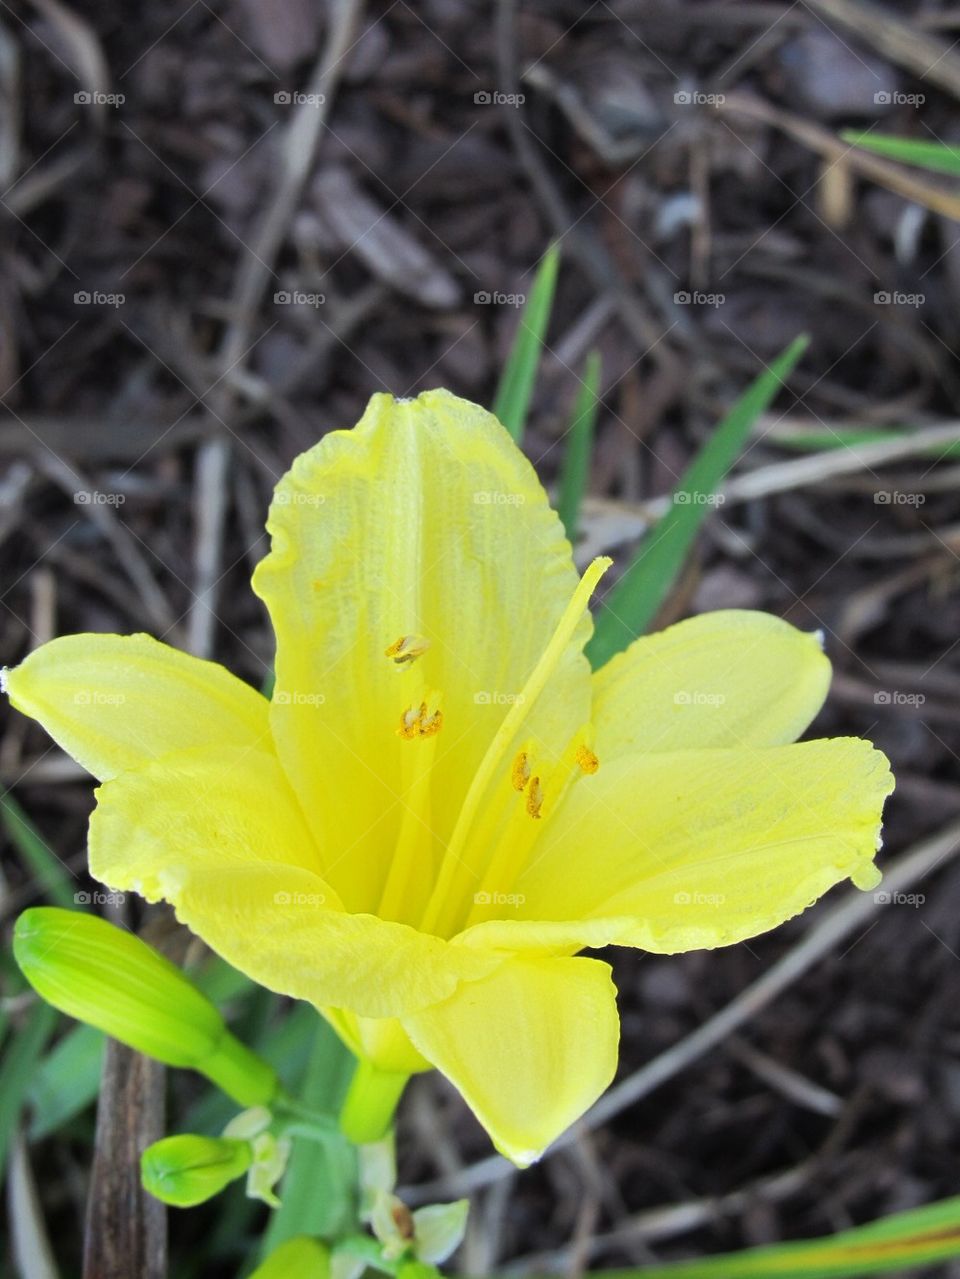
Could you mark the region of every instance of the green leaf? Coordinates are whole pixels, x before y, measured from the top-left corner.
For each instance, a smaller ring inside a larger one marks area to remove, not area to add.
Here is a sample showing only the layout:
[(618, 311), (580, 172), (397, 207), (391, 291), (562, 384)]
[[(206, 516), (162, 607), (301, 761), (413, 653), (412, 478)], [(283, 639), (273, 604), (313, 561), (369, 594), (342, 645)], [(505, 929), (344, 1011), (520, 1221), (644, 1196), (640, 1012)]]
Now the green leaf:
[(593, 1279), (853, 1279), (923, 1266), (960, 1256), (960, 1196), (901, 1213), (822, 1239), (769, 1246), (699, 1260), (651, 1268), (593, 1272)]
[[(850, 425), (828, 430), (814, 429), (790, 432), (778, 432), (766, 441), (782, 448), (805, 452), (828, 451), (844, 448), (855, 448), (859, 445), (877, 443), (889, 443), (908, 438), (912, 433), (909, 429), (900, 427), (880, 428), (867, 426)], [(934, 445), (924, 450), (924, 455), (941, 459), (960, 456), (960, 440), (954, 443)]]
[(25, 1100), (33, 1080), (38, 1062), (58, 1020), (57, 1011), (39, 1001), (33, 1008), (23, 1027), (8, 1041), (0, 1071), (0, 1186), (3, 1182), (9, 1148)]
[(934, 172), (954, 176), (960, 176), (960, 148), (931, 140), (923, 140), (847, 130), (841, 133), (843, 140), (886, 158)]
[(522, 441), (531, 397), (554, 298), (560, 255), (558, 245), (552, 245), (540, 263), (530, 293), (520, 317), (518, 329), (500, 380), (492, 411), (518, 443)]
[(557, 508), (569, 540), (574, 543), (578, 533), (579, 513), (589, 474), (593, 437), (599, 404), (598, 400), (602, 366), (599, 352), (593, 350), (587, 357), (583, 380), (575, 401), (571, 425), (567, 437), (567, 445), (561, 477)]
[(99, 1091), (105, 1036), (98, 1029), (82, 1024), (70, 1030), (47, 1055), (31, 1081), (29, 1095), (32, 1117), (28, 1135), (32, 1141), (40, 1140), (55, 1131), (93, 1103)]
[(8, 837), (50, 900), (62, 907), (75, 910), (77, 904), (75, 879), (49, 847), (13, 796), (8, 793), (0, 796), (0, 819)]
[(810, 339), (801, 335), (755, 380), (701, 448), (674, 491), (672, 507), (646, 535), (632, 564), (609, 594), (596, 619), (595, 633), (586, 650), (595, 669), (601, 666), (648, 628), (675, 582), (698, 531), (713, 504), (711, 499), (737, 458), (758, 417), (769, 406), (806, 349)]
[[(281, 1207), (273, 1214), (262, 1244), (264, 1258), (284, 1241), (299, 1235), (337, 1237), (352, 1223), (356, 1209), (354, 1198), (357, 1175), (354, 1149), (346, 1139), (322, 1142), (295, 1136), (289, 1164), (279, 1190)], [(327, 1023), (318, 1018), (312, 1055), (300, 1101), (314, 1111), (332, 1116), (337, 1116), (355, 1066), (355, 1059)]]

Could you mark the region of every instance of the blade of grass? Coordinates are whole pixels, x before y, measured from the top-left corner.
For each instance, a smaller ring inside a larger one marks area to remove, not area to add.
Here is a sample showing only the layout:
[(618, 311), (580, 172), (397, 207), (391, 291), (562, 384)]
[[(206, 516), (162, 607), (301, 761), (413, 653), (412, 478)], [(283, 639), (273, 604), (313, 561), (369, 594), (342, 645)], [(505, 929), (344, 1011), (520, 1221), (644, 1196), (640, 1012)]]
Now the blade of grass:
[(551, 245), (537, 269), (530, 294), (521, 313), (518, 327), (511, 350), (504, 367), (496, 394), (492, 411), (519, 444), (522, 440), (537, 370), (552, 309), (559, 264), (559, 246)]
[(580, 508), (588, 479), (594, 431), (599, 404), (598, 399), (602, 367), (599, 351), (591, 351), (587, 358), (583, 379), (575, 401), (571, 425), (567, 437), (567, 446), (561, 476), (557, 508), (569, 541), (574, 544), (578, 533)]
[(74, 879), (47, 845), (13, 796), (8, 793), (0, 796), (0, 819), (8, 837), (53, 904), (69, 909), (77, 909), (76, 888)]
[(93, 1103), (99, 1091), (106, 1037), (98, 1029), (80, 1024), (70, 1030), (44, 1059), (30, 1081), (29, 1098), (32, 1114), (28, 1135), (31, 1141), (40, 1140), (55, 1131)]
[(674, 491), (671, 508), (643, 540), (635, 559), (610, 593), (596, 619), (596, 629), (586, 651), (594, 667), (598, 668), (649, 627), (677, 578), (698, 531), (713, 503), (711, 498), (734, 463), (760, 414), (766, 410), (806, 349), (809, 339), (800, 335), (747, 389), (696, 455)]
[(840, 133), (843, 140), (884, 157), (933, 172), (960, 177), (960, 148), (930, 140), (923, 140), (847, 130)]
[(823, 1239), (763, 1247), (699, 1260), (643, 1269), (593, 1272), (593, 1279), (853, 1279), (934, 1264), (960, 1255), (960, 1196), (901, 1213)]
[(11, 1141), (25, 1100), (32, 1084), (38, 1062), (59, 1018), (59, 1014), (47, 1004), (38, 1002), (32, 1009), (22, 1028), (8, 1040), (0, 1072), (0, 1187), (3, 1183)]

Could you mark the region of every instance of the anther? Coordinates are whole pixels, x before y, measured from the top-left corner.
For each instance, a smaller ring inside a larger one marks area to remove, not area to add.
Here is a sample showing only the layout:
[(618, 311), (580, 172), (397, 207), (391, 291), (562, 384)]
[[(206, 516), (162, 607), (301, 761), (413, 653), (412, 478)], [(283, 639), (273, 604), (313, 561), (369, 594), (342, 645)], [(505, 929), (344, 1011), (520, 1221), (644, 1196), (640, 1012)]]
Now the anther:
[(384, 650), (385, 656), (392, 658), (395, 664), (399, 667), (412, 664), (419, 657), (429, 649), (431, 643), (428, 639), (414, 635), (403, 635)]
[(426, 702), (421, 702), (418, 707), (411, 707), (402, 713), (400, 725), (397, 731), (398, 735), (407, 740), (435, 736), (442, 728), (443, 716), (442, 711), (438, 708), (430, 711)]
[(526, 751), (520, 751), (514, 761), (511, 772), (511, 783), (514, 789), (519, 792), (523, 791), (530, 779), (531, 771), (529, 755)]
[(577, 749), (576, 754), (576, 762), (585, 774), (593, 774), (597, 772), (599, 767), (599, 761), (597, 756), (588, 748), (584, 745), (580, 745)]
[(526, 799), (526, 810), (530, 817), (536, 819), (540, 819), (543, 800), (543, 793), (540, 778), (536, 776), (530, 780)]

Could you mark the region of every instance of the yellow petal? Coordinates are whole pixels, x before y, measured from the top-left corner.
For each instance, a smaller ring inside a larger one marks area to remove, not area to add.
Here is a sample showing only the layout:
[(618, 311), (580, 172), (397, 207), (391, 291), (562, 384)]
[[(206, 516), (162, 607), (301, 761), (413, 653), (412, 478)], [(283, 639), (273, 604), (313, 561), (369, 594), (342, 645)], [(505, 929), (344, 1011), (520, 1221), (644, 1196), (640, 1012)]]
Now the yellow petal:
[(38, 720), (55, 741), (99, 779), (106, 780), (174, 751), (226, 743), (271, 749), (267, 702), (261, 695), (219, 665), (190, 656), (144, 635), (78, 634), (54, 639), (31, 653), (21, 665), (4, 673), (3, 685), (16, 709)]
[[(545, 649), (578, 583), (567, 542), (533, 469), (493, 415), (442, 390), (408, 402), (377, 394), (354, 430), (332, 433), (299, 459), (278, 487), (268, 522), (273, 549), (256, 571), (253, 585), (269, 609), (277, 637), (277, 683), (271, 715), (278, 751), (323, 848), (338, 849), (325, 871), (350, 909), (376, 911), (398, 846), (415, 871), (390, 890), (391, 904), (402, 899), (408, 920), (418, 919), (469, 783), (488, 745)], [(590, 627), (585, 615), (528, 729), (550, 746), (589, 715), (589, 670), (580, 650)], [(425, 752), (433, 752), (430, 768), (422, 767)]]
[[(582, 944), (596, 945), (601, 938), (666, 953), (728, 944), (765, 932), (802, 911), (833, 885), (850, 876), (863, 886), (871, 886), (884, 798), (894, 789), (886, 758), (861, 739), (843, 738), (759, 749), (717, 750), (623, 756), (576, 784), (546, 831), (530, 865), (514, 885), (523, 898), (515, 917), (532, 921), (569, 921), (564, 929), (532, 924), (529, 941), (538, 948), (546, 941), (555, 949), (575, 933), (575, 920), (585, 920)], [(510, 923), (478, 929), (474, 944), (521, 947), (526, 924)]]
[(817, 635), (803, 632), (767, 613), (728, 609), (691, 618), (652, 635), (641, 637), (597, 672), (593, 678), (596, 752), (602, 762), (627, 751), (669, 751), (721, 747), (781, 745), (794, 741), (805, 730), (824, 703), (830, 679), (830, 665)]
[(164, 899), (174, 905), (178, 918), (229, 962), (269, 989), (322, 1006), (347, 1007), (363, 1017), (388, 1018), (449, 996), (462, 978), (483, 976), (503, 959), (475, 949), (472, 953), (402, 925), (344, 913), (336, 893), (317, 872), (318, 852), (276, 758), (256, 751), (223, 747), (216, 752), (196, 751), (172, 757), (101, 785), (90, 827), (90, 872), (114, 888), (137, 891), (150, 900)]
[(608, 965), (593, 959), (524, 957), (509, 961), (484, 980), (464, 983), (453, 997), (403, 1020), (416, 1048), (453, 1082), (501, 1152), (519, 1166), (527, 1166), (593, 1103), (609, 1084), (616, 1070), (619, 1029), (615, 990)]

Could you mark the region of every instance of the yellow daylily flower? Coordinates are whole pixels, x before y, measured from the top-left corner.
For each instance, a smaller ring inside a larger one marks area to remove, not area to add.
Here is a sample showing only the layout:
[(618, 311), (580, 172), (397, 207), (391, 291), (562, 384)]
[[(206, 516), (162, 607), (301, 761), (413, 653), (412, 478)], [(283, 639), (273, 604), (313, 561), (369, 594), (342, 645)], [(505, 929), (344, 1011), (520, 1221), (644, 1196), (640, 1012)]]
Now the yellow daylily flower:
[(729, 944), (772, 929), (846, 878), (871, 887), (883, 800), (893, 787), (887, 761), (865, 741), (852, 738), (795, 743), (824, 701), (831, 671), (818, 639), (764, 613), (725, 611), (691, 619), (636, 642), (595, 675), (582, 653), (592, 628), (587, 602), (608, 561), (595, 561), (579, 580), (567, 541), (532, 467), (493, 416), (443, 390), (409, 401), (376, 394), (356, 429), (331, 433), (297, 460), (278, 486), (267, 523), (273, 546), (253, 577), (277, 632), (276, 687), (270, 703), (219, 666), (179, 653), (145, 636), (79, 635), (52, 640), (5, 674), (10, 698), (101, 780), (89, 839), (91, 872), (112, 887), (171, 902), (181, 920), (231, 963), (272, 990), (311, 1001), (380, 1081), (436, 1066), (455, 1084), (501, 1151), (521, 1166), (531, 1161), (602, 1093), (615, 1072), (619, 1024), (609, 965), (578, 952), (611, 943), (665, 953)]

